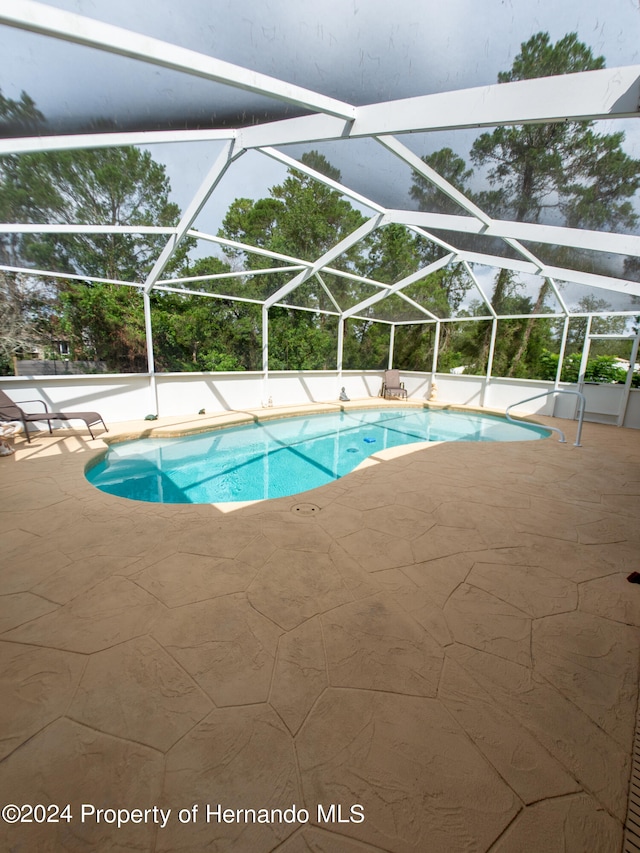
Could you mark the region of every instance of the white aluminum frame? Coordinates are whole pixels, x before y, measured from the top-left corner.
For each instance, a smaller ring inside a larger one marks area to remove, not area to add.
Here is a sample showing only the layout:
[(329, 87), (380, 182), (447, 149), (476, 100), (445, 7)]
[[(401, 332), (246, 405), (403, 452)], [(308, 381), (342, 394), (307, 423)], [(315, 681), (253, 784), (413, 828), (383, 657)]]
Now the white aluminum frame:
[[(548, 281), (563, 313), (538, 316), (564, 318), (557, 386), (571, 316), (593, 316), (569, 311), (556, 280), (640, 298), (640, 282), (545, 264), (520, 241), (640, 257), (640, 236), (492, 219), (396, 138), (397, 134), (530, 123), (639, 117), (640, 65), (472, 88), (358, 107), (191, 50), (31, 0), (0, 0), (0, 24), (82, 45), (271, 98), (276, 102), (311, 111), (311, 115), (228, 129), (76, 134), (67, 136), (37, 136), (0, 140), (0, 156), (35, 152), (196, 141), (225, 145), (174, 228), (43, 223), (7, 223), (0, 226), (3, 233), (148, 234), (166, 235), (168, 239), (144, 282), (112, 280), (22, 267), (0, 266), (1, 270), (22, 275), (90, 281), (140, 288), (143, 295), (150, 374), (155, 372), (149, 294), (153, 289), (261, 304), (263, 321), (263, 371), (268, 392), (268, 311), (274, 305), (314, 311), (311, 307), (288, 305), (286, 297), (314, 276), (336, 309), (317, 312), (338, 315), (337, 366), (341, 373), (345, 321), (359, 319), (391, 325), (391, 362), (396, 326), (419, 322), (435, 323), (438, 334), (442, 323), (490, 319), (493, 324), (486, 379), (491, 375), (498, 319), (514, 319), (517, 315), (497, 315), (472, 268), (473, 263), (532, 274)], [(369, 220), (314, 261), (303, 260), (204, 233), (194, 228), (198, 215), (225, 174), (250, 149), (310, 176), (372, 212)], [(448, 215), (386, 208), (356, 191), (321, 174), (278, 150), (274, 146), (371, 137), (453, 200), (467, 215)], [(341, 254), (377, 229), (393, 223), (401, 225), (441, 247), (445, 253), (441, 259), (393, 284), (380, 282), (330, 266)], [(450, 264), (462, 264), (488, 312), (486, 317), (438, 317), (402, 292), (407, 286)], [(283, 266), (163, 280), (162, 274), (181, 240), (187, 236), (279, 261)], [(294, 276), (265, 300), (194, 290), (183, 285), (244, 276), (281, 274), (288, 271)], [(455, 234), (476, 234), (501, 239), (521, 256), (517, 259), (463, 250), (431, 233), (431, 228)], [(323, 272), (373, 286), (378, 291), (345, 310), (322, 278)], [(398, 294), (424, 317), (420, 320), (381, 320), (362, 313), (391, 294)], [(633, 316), (633, 311), (610, 311), (606, 315)], [(438, 367), (435, 348), (432, 372)]]

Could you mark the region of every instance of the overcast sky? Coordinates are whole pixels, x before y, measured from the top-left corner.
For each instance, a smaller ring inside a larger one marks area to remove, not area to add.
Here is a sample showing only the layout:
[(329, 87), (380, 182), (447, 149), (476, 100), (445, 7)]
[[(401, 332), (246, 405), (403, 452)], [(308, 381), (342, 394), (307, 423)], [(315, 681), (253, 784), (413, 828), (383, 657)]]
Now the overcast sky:
[[(161, 0), (48, 0), (48, 4), (162, 39), (358, 104), (494, 83), (499, 71), (509, 69), (523, 42), (539, 31), (548, 31), (554, 41), (573, 31), (598, 54), (603, 54), (608, 67), (640, 63), (640, 11), (636, 0), (401, 0)], [(168, 122), (173, 126), (223, 124), (255, 109), (265, 119), (274, 105), (263, 99), (172, 72), (0, 26), (0, 89), (11, 98), (28, 91), (45, 116), (49, 129), (70, 131), (96, 120), (114, 121), (117, 128), (150, 127)], [(407, 207), (411, 173), (373, 141), (364, 141), (316, 145), (342, 172), (344, 182), (386, 206)], [(254, 152), (241, 158), (196, 224), (215, 233), (228, 204), (237, 196), (261, 197), (284, 176), (284, 169)], [(184, 208), (217, 154), (219, 145), (196, 144), (189, 146), (154, 146), (151, 153), (168, 167), (175, 201)], [(475, 132), (409, 135), (402, 140), (421, 155), (448, 145), (467, 157)], [(626, 147), (630, 154), (640, 157), (640, 130), (632, 120), (605, 125), (604, 130), (624, 128), (627, 134)], [(305, 149), (297, 147), (288, 152), (297, 157)]]
[[(539, 30), (549, 31), (553, 41), (573, 31), (611, 66), (639, 63), (640, 14), (637, 0), (425, 0), (199, 0), (50, 0), (47, 5), (69, 10), (159, 38), (358, 104), (495, 82), (498, 71), (509, 68), (522, 43)], [(80, 47), (55, 43), (42, 37), (0, 27), (0, 85), (5, 93), (15, 96), (22, 88), (29, 92), (49, 118), (118, 115), (125, 122), (129, 105), (137, 106), (139, 116), (153, 115), (158, 103), (175, 115), (211, 108), (211, 84), (156, 69)]]

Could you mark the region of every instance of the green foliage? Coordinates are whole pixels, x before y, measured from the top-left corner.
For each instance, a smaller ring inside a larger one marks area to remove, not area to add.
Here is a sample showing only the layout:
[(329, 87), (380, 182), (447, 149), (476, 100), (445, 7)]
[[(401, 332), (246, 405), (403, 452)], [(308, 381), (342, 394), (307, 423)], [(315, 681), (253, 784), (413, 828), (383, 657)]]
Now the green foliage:
[(418, 239), (409, 232), (402, 225), (390, 224), (375, 231), (367, 241), (367, 254), (360, 260), (359, 267), (362, 275), (377, 281), (391, 284), (400, 280), (415, 272), (421, 265), (421, 257), (418, 245)]
[(33, 131), (44, 121), (44, 117), (41, 112), (37, 109), (33, 100), (28, 94), (22, 91), (19, 100), (14, 100), (3, 95), (0, 90), (0, 122), (4, 125), (12, 125), (20, 127), (24, 131)]
[(160, 371), (208, 371), (261, 370), (261, 318), (260, 307), (255, 304), (152, 291), (151, 300), (156, 368)]
[[(559, 362), (559, 354), (544, 349), (540, 358), (540, 378), (549, 381), (555, 381)], [(576, 383), (578, 380), (581, 357), (579, 353), (574, 353), (565, 356), (560, 381)]]
[[(295, 169), (290, 169), (283, 183), (271, 188), (269, 198), (256, 200), (238, 199), (231, 204), (219, 235), (229, 239), (283, 254), (308, 260), (315, 260), (359, 227), (366, 220), (338, 192)], [(337, 338), (336, 320), (323, 315), (274, 306), (269, 314), (269, 355), (271, 369), (335, 369)], [(274, 260), (234, 249), (226, 249), (230, 261), (241, 262), (246, 270), (274, 267)], [(331, 166), (322, 155), (312, 151), (302, 156), (301, 161), (337, 181), (341, 174)], [(334, 267), (355, 271), (361, 263), (360, 248), (356, 247), (334, 261)], [(283, 273), (269, 276), (271, 292), (290, 281), (293, 275), (283, 269)], [(358, 284), (348, 289), (354, 303), (359, 301)], [(321, 307), (313, 304), (307, 307)]]
[[(119, 148), (41, 153), (7, 157), (0, 159), (0, 207), (9, 221), (71, 224), (175, 226), (179, 219), (179, 209), (169, 201), (170, 185), (164, 167), (153, 160), (148, 152), (130, 147)], [(60, 314), (55, 321), (69, 340), (77, 358), (104, 360), (110, 370), (128, 372), (146, 370), (146, 349), (142, 297), (138, 290), (123, 286), (56, 279)], [(0, 244), (0, 252), (5, 262), (106, 279), (141, 283), (167, 241), (167, 235), (92, 234), (88, 235), (26, 234)], [(182, 263), (191, 243), (185, 240), (173, 260), (173, 268)], [(29, 103), (25, 102), (24, 110), (32, 111)]]
[(614, 356), (601, 355), (589, 360), (585, 374), (585, 381), (601, 383), (624, 383), (626, 379), (627, 371), (618, 365)]
[[(453, 152), (451, 148), (445, 147), (431, 154), (422, 157), (423, 162), (434, 170), (463, 194), (470, 195), (468, 184), (473, 175), (473, 170), (469, 169), (463, 158)], [(415, 172), (410, 193), (411, 198), (418, 203), (419, 209), (430, 212), (449, 213), (462, 213), (461, 209), (458, 204), (451, 199), (430, 181)]]
[(550, 45), (549, 33), (539, 32), (521, 45), (521, 52), (514, 60), (511, 71), (500, 72), (498, 76), (499, 83), (538, 78), (605, 68), (604, 56), (594, 57), (590, 48), (579, 41), (576, 33), (567, 34), (554, 45)]
[[(541, 357), (545, 348), (551, 344), (553, 333), (553, 321), (543, 318), (537, 318), (531, 326), (527, 318), (508, 320), (499, 320), (493, 366), (493, 375), (498, 376), (531, 379), (542, 378), (543, 367), (541, 363)], [(518, 357), (522, 351), (524, 338), (527, 333), (525, 352), (525, 357)]]
[(282, 308), (273, 308), (270, 314), (269, 330), (270, 352), (270, 368), (276, 370), (319, 370), (336, 369), (337, 328), (337, 318), (333, 317), (328, 318), (305, 312), (290, 311)]
[[(499, 128), (490, 133), (484, 133), (472, 144), (471, 159), (477, 166), (488, 167), (488, 182), (500, 190), (478, 195), (478, 202), (493, 215), (524, 221), (538, 222), (544, 210), (555, 207), (562, 210), (568, 225), (587, 227), (632, 227), (638, 221), (629, 200), (640, 186), (640, 161), (632, 159), (621, 150), (624, 133), (596, 134), (590, 122), (556, 122)], [(604, 57), (594, 57), (591, 50), (572, 33), (552, 45), (548, 33), (538, 33), (522, 45), (510, 71), (498, 74), (499, 83), (599, 69), (604, 67)]]
[(326, 158), (316, 150), (312, 150), (302, 154), (300, 161), (307, 166), (335, 181), (340, 183), (341, 177), (341, 172), (336, 168), (332, 166)]
[(345, 370), (382, 370), (386, 368), (388, 363), (390, 339), (390, 326), (384, 324), (352, 319), (347, 321), (344, 339), (343, 366)]
[(596, 134), (587, 128), (582, 135), (579, 148), (569, 164), (565, 164), (560, 206), (568, 226), (595, 229), (614, 229), (623, 228), (632, 229), (637, 225), (638, 217), (630, 200), (640, 186), (640, 161), (634, 160), (622, 151), (623, 132), (606, 135)]
[(417, 324), (400, 327), (396, 330), (394, 352), (394, 366), (404, 370), (427, 371), (431, 370), (432, 365), (435, 334), (435, 327), (431, 325), (427, 326)]
[[(619, 365), (615, 356), (607, 355), (599, 355), (588, 360), (585, 371), (585, 381), (590, 382), (607, 384), (614, 383), (625, 383), (627, 375), (627, 370)], [(581, 357), (580, 353), (574, 353), (564, 358), (561, 378), (561, 382), (568, 382), (577, 383), (579, 376)], [(558, 354), (544, 350), (541, 360), (544, 367), (542, 378), (550, 381), (555, 380), (559, 359)], [(634, 387), (640, 377), (634, 377)]]
[[(130, 147), (41, 153), (2, 158), (0, 165), (2, 175), (1, 196), (11, 221), (111, 225), (147, 225), (174, 226), (180, 217), (178, 207), (168, 201), (170, 185), (163, 166), (153, 161), (149, 152)], [(25, 235), (14, 250), (23, 261), (54, 269), (105, 278), (132, 281), (139, 280), (149, 269), (166, 242), (167, 236), (139, 235)], [(186, 243), (174, 263), (180, 263), (188, 248)]]
[(80, 359), (104, 361), (112, 372), (146, 372), (146, 342), (142, 294), (136, 289), (114, 285), (68, 282), (60, 294), (61, 308), (60, 324), (71, 345), (73, 351)]

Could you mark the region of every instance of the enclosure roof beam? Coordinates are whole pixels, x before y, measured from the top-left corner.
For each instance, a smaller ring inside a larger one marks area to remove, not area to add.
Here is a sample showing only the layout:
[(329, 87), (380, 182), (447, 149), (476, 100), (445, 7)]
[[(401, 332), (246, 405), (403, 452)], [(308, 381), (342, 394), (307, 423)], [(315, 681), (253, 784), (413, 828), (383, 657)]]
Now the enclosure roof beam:
[(629, 234), (623, 234), (505, 220), (492, 220), (486, 227), (472, 217), (404, 210), (390, 210), (386, 212), (390, 220), (399, 224), (481, 235), (486, 236), (518, 240), (626, 255), (640, 256), (640, 236)]
[[(70, 136), (32, 137), (1, 141), (0, 154), (38, 150), (206, 140), (227, 138), (237, 134), (241, 148), (265, 148), (279, 145), (361, 137), (549, 122), (637, 117), (640, 100), (640, 65), (627, 66), (477, 87), (355, 107), (344, 104), (341, 113), (309, 103), (304, 105), (318, 114), (274, 121), (232, 130), (177, 130), (78, 134)], [(27, 5), (47, 10), (47, 15), (77, 18), (99, 28), (110, 26), (27, 0), (0, 0), (0, 22), (18, 27), (19, 11)], [(166, 47), (179, 52), (184, 50), (122, 29), (138, 45), (150, 41)], [(252, 79), (273, 80), (226, 63), (218, 63), (237, 70)], [(313, 99), (340, 104), (310, 92)], [(286, 90), (299, 88), (274, 80)], [(261, 94), (278, 96), (267, 87)], [(203, 58), (212, 64), (219, 62), (209, 57)], [(220, 81), (231, 84), (228, 77)], [(283, 98), (294, 104), (296, 99)]]
[(483, 301), (494, 319), (497, 317), (496, 313), (492, 305), (490, 300), (484, 291), (467, 260), (463, 260), (462, 263), (465, 270), (470, 277), (475, 287), (479, 293)]
[(385, 213), (386, 209), (374, 201), (354, 191), (342, 184), (317, 171), (301, 162), (270, 147), (257, 149), (262, 153), (292, 169), (294, 169), (313, 178), (358, 203), (368, 207), (373, 210), (379, 213)]
[(457, 250), (454, 246), (438, 237), (430, 232), (425, 230), (422, 228), (414, 226), (407, 226), (409, 230), (413, 231), (420, 236), (430, 241), (444, 249), (447, 253), (451, 252), (456, 254)]
[(622, 293), (632, 296), (640, 296), (640, 283), (618, 278), (552, 266), (545, 266), (542, 271), (533, 264), (527, 261), (460, 250), (458, 254), (459, 259), (482, 265), (542, 276), (549, 278)]
[(142, 34), (30, 0), (0, 0), (0, 23), (13, 27), (130, 58), (269, 97), (316, 112), (326, 113), (351, 121), (356, 116), (354, 106), (263, 74)]
[(492, 222), (491, 218), (474, 203), (415, 154), (405, 145), (391, 136), (375, 137), (379, 143), (410, 166), (416, 172), (422, 176), (434, 186), (477, 220), (478, 226), (482, 231)]
[(441, 130), (475, 127), (490, 127), (521, 124), (607, 119), (615, 117), (637, 117), (640, 98), (640, 64), (630, 66), (508, 82), (403, 99), (359, 108), (352, 135), (377, 135), (389, 133)]
[(187, 232), (233, 161), (243, 154), (243, 149), (234, 154), (234, 141), (229, 141), (225, 146), (184, 212), (174, 234), (167, 243), (150, 272), (144, 284), (145, 293), (149, 293), (170, 261), (180, 242)]
[(174, 143), (201, 142), (215, 142), (236, 138), (236, 129), (196, 129), (192, 130), (107, 132), (97, 132), (64, 135), (49, 135), (30, 137), (0, 138), (0, 156), (16, 154), (85, 149), (89, 149)]
[[(379, 318), (355, 316), (349, 319), (362, 320), (368, 323), (375, 323), (390, 326), (402, 325), (402, 322), (388, 320)], [(424, 320), (410, 321), (414, 325), (426, 323), (434, 323), (426, 317)], [(348, 373), (348, 369), (343, 372)]]
[(614, 316), (619, 317), (621, 316), (636, 317), (638, 313), (637, 310), (633, 311), (629, 311), (609, 310), (610, 311), (588, 312), (580, 311), (570, 312), (570, 316), (579, 318), (596, 317), (600, 317), (605, 318)]
[(86, 224), (48, 223), (1, 223), (0, 228), (0, 233), (71, 234), (127, 234), (172, 235), (176, 233), (176, 227), (133, 225), (90, 225)]
[[(526, 241), (623, 255), (640, 256), (640, 236), (501, 220), (495, 220), (486, 228), (469, 217), (401, 210), (389, 210), (386, 217), (389, 221), (406, 226), (450, 251), (457, 251), (454, 246), (422, 229), (431, 228), (500, 238)], [(0, 233), (113, 234), (145, 234), (172, 235), (177, 233), (178, 227), (134, 225), (100, 225), (57, 223), (0, 223)], [(252, 253), (280, 259), (299, 266), (312, 267), (311, 262), (284, 255), (189, 229), (188, 235)], [(545, 263), (536, 259), (541, 269), (545, 267)], [(525, 246), (521, 251), (528, 252)]]
[(116, 279), (101, 278), (89, 275), (85, 275), (55, 271), (6, 265), (0, 265), (0, 271), (27, 276), (25, 277), (34, 276), (79, 281), (84, 283), (88, 282), (104, 284), (110, 284), (141, 288), (142, 282), (133, 282)]
[[(434, 314), (407, 295), (400, 290), (395, 291), (395, 293), (399, 298), (406, 302), (410, 305), (418, 310), (427, 317), (432, 320), (439, 321), (439, 318)], [(395, 319), (393, 322), (396, 323)]]
[(301, 265), (284, 268), (280, 267), (267, 269), (245, 270), (234, 271), (196, 276), (191, 276), (160, 280), (159, 279), (154, 287), (165, 284), (184, 283), (202, 281), (224, 280), (228, 279), (257, 276), (283, 272), (283, 270), (290, 271), (298, 271), (306, 268)]
[[(153, 289), (163, 292), (169, 292), (184, 296), (194, 296), (211, 298), (221, 301), (228, 301), (252, 304), (263, 306), (264, 301), (259, 299), (226, 294), (194, 290), (157, 284)], [(284, 307), (302, 311), (330, 316), (340, 316), (340, 310), (332, 311), (325, 309), (283, 304)]]
[(334, 311), (317, 307), (313, 307), (297, 305), (285, 302), (277, 303), (275, 307), (281, 307), (298, 311), (301, 311), (309, 313), (340, 317), (340, 311), (338, 310)]
[(379, 103), (358, 107), (355, 121), (349, 126), (330, 116), (304, 116), (239, 129), (242, 147), (252, 148), (341, 138), (345, 136), (356, 137), (541, 123), (637, 117), (640, 98), (640, 65), (620, 67), (477, 87)]
[(248, 303), (262, 305), (263, 301), (259, 299), (246, 297), (234, 296), (222, 293), (215, 293), (207, 291), (202, 291), (185, 288), (174, 287), (162, 284), (158, 284), (154, 287), (154, 291), (168, 292), (186, 296), (193, 296), (206, 297), (221, 300)]
[(314, 262), (312, 267), (300, 273), (269, 298), (265, 303), (267, 309), (282, 299), (316, 273), (322, 270), (326, 265), (334, 260), (377, 228), (384, 220), (384, 214), (378, 214), (365, 222), (361, 226), (330, 249)]
[(354, 306), (343, 314), (343, 318), (346, 319), (370, 307), (390, 295), (412, 284), (421, 280), (430, 274), (444, 267), (454, 259), (455, 255), (451, 254), (438, 260), (400, 280), (392, 285), (389, 285), (385, 291), (373, 295)]
[(396, 327), (421, 325), (432, 326), (438, 323), (443, 322), (443, 318), (437, 318), (431, 319), (427, 317), (418, 319), (389, 321), (376, 318), (370, 318), (368, 317), (355, 315), (352, 319), (357, 320), (361, 320), (369, 322), (387, 323)]
[(570, 312), (568, 307), (554, 279), (550, 276), (546, 276), (546, 279), (551, 287), (558, 302), (566, 318)]
[(327, 296), (338, 312), (340, 314), (342, 314), (342, 309), (325, 283), (319, 273), (316, 273), (315, 276), (316, 277)]
[[(293, 265), (308, 267), (312, 267), (312, 262), (275, 252), (262, 248), (224, 238), (194, 229), (189, 229), (187, 234), (192, 237), (242, 251), (248, 254), (253, 254), (270, 258), (276, 260), (282, 260)], [(286, 271), (287, 267), (282, 267), (283, 271)]]
[(621, 340), (634, 340), (639, 336), (636, 334), (616, 334), (614, 333), (604, 334), (593, 333), (588, 336), (592, 339), (598, 339)]
[[(296, 268), (302, 267), (311, 270), (311, 275), (313, 275), (314, 262), (285, 255), (261, 248), (198, 231), (193, 228), (186, 233), (190, 236), (224, 246), (240, 250), (247, 253), (284, 261)], [(384, 288), (386, 285), (378, 281), (350, 272), (329, 266), (322, 267), (322, 272), (330, 274), (351, 280)], [(286, 272), (293, 267), (281, 267), (279, 271)], [(247, 273), (254, 273), (250, 269)]]
[[(400, 320), (390, 321), (377, 318), (356, 315), (349, 319), (358, 319), (369, 322), (386, 323), (397, 326), (418, 325), (430, 325), (436, 322), (444, 324), (451, 323), (461, 323), (497, 320), (527, 319), (533, 316), (539, 319), (554, 319), (565, 320), (565, 314), (540, 314), (536, 315), (497, 315), (493, 317), (489, 315), (482, 315), (467, 317), (442, 317), (432, 320), (428, 318), (422, 319)], [(605, 318), (618, 317), (635, 317), (638, 312), (611, 311), (607, 313), (586, 314), (582, 313), (569, 314), (571, 318), (601, 317)], [(615, 339), (627, 339), (626, 337), (615, 335)], [(635, 340), (636, 336), (632, 334), (628, 339)], [(599, 337), (591, 335), (590, 337)]]
[(329, 273), (335, 276), (339, 277), (384, 289), (389, 287), (389, 285), (380, 281), (332, 267), (326, 266), (320, 271), (324, 273)]

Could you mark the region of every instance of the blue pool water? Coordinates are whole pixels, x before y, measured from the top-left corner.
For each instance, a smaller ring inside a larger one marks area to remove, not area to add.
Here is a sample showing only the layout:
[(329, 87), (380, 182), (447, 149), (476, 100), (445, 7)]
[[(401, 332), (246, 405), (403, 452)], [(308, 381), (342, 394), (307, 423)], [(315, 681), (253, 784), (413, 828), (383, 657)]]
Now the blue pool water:
[(349, 474), (363, 459), (381, 450), (411, 443), (429, 441), (514, 441), (544, 438), (550, 434), (547, 429), (529, 424), (514, 424), (498, 417), (465, 412), (385, 408), (286, 418), (173, 439), (141, 439), (112, 445), (103, 459), (86, 473), (88, 480), (102, 491), (125, 498), (161, 503), (211, 503), (259, 500), (298, 494)]

